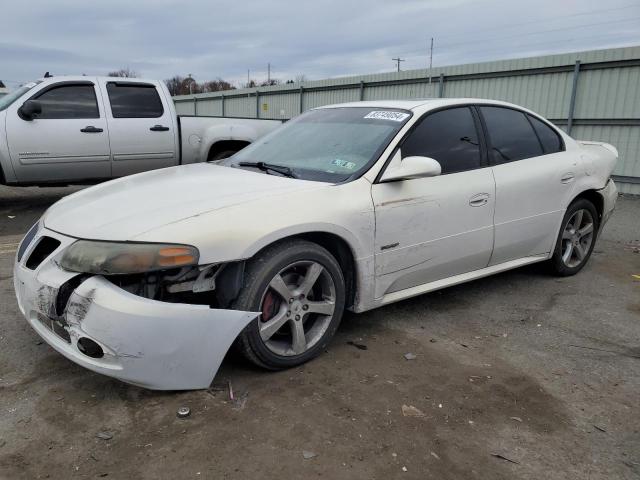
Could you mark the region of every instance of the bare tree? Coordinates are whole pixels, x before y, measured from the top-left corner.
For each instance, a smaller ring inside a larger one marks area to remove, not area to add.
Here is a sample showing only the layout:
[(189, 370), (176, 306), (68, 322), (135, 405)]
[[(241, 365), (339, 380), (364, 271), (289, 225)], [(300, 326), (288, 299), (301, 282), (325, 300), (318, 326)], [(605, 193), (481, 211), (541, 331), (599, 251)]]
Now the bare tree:
[(136, 78), (139, 77), (139, 73), (133, 70), (128, 67), (126, 67), (119, 70), (110, 72), (107, 74), (110, 78), (111, 77)]
[(236, 89), (230, 82), (226, 81), (219, 77), (215, 80), (207, 81), (202, 83), (200, 87), (202, 92), (215, 92)]
[(271, 79), (267, 81), (263, 81), (260, 85), (261, 86), (273, 86), (281, 84), (281, 81), (277, 79)]

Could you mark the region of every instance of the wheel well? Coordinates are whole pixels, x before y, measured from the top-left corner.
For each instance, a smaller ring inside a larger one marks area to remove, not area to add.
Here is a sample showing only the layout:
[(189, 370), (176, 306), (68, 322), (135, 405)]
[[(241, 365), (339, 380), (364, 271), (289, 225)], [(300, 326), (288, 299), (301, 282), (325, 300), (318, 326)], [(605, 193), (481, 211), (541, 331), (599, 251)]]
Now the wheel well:
[(215, 143), (211, 146), (207, 156), (207, 160), (211, 160), (216, 155), (220, 153), (228, 150), (232, 150), (236, 152), (249, 145), (250, 142), (238, 140), (223, 140)]
[(355, 260), (351, 249), (346, 241), (337, 235), (325, 232), (308, 232), (283, 238), (269, 245), (266, 245), (262, 250), (271, 246), (276, 243), (297, 238), (303, 239), (317, 244), (324, 248), (331, 253), (338, 262), (344, 275), (346, 291), (346, 299), (345, 306), (348, 308), (352, 307), (355, 301), (356, 291), (356, 271)]
[(584, 198), (592, 203), (595, 207), (599, 218), (599, 222), (601, 221), (603, 213), (604, 207), (604, 201), (601, 195), (595, 190), (587, 190), (577, 195), (571, 203), (575, 202), (576, 200)]

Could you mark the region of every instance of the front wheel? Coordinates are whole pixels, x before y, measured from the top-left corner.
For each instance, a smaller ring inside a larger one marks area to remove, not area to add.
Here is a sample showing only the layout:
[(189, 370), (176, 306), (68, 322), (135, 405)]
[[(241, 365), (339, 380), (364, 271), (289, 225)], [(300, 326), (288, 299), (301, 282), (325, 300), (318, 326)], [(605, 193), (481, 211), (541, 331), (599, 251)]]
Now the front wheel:
[(241, 334), (238, 341), (242, 353), (252, 362), (262, 367), (275, 370), (293, 367), (312, 359), (324, 350), (337, 329), (343, 313), (345, 302), (345, 286), (344, 277), (338, 262), (327, 250), (316, 244), (302, 240), (291, 240), (269, 247), (247, 263), (244, 287), (234, 304), (234, 308), (247, 311), (257, 311), (261, 313)]
[(557, 240), (554, 252), (550, 262), (555, 274), (562, 276), (568, 276), (576, 274), (584, 267), (591, 255), (595, 244), (599, 223), (599, 219), (596, 209), (592, 203), (585, 199), (580, 199), (570, 205), (565, 214)]

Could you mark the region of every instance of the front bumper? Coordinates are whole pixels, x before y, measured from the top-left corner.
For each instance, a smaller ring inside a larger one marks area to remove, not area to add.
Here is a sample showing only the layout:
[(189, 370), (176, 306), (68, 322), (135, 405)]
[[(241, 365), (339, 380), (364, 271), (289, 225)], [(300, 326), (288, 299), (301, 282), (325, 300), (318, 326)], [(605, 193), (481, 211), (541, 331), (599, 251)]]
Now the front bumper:
[[(101, 276), (94, 276), (85, 280), (74, 289), (62, 311), (56, 307), (56, 300), (64, 289), (64, 285), (79, 274), (61, 269), (57, 263), (62, 251), (75, 240), (41, 228), (24, 253), (23, 257), (14, 263), (14, 285), (20, 310), (35, 331), (50, 345), (64, 356), (87, 369), (143, 387), (156, 390), (179, 390), (207, 388), (211, 383), (227, 351), (240, 332), (256, 317), (259, 313), (231, 310), (213, 309), (207, 306), (161, 302), (137, 296), (116, 286)], [(26, 268), (26, 261), (43, 234), (61, 242), (59, 247), (34, 269)], [(78, 341), (85, 338), (91, 340), (101, 347), (103, 354), (100, 358), (93, 358), (86, 353), (86, 348), (78, 347)]]

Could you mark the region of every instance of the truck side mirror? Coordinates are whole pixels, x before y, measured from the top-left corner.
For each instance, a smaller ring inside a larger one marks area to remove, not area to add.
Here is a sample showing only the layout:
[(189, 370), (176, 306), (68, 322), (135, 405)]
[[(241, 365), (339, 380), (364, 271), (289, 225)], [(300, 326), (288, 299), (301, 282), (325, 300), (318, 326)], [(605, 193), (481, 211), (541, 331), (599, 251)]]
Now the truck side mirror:
[(18, 109), (18, 113), (21, 118), (26, 121), (31, 121), (38, 115), (42, 113), (42, 104), (37, 100), (28, 100)]

